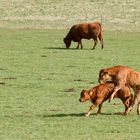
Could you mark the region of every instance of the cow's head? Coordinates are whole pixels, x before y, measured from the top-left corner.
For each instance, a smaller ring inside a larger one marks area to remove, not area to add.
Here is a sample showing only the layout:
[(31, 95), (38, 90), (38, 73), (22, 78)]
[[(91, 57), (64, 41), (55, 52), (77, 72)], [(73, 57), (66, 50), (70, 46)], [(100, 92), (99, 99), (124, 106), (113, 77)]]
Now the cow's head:
[(105, 83), (109, 81), (112, 81), (112, 77), (113, 78), (110, 72), (106, 69), (101, 69), (99, 73), (99, 77), (98, 82), (101, 83)]
[(63, 39), (67, 49), (68, 48), (69, 48), (71, 44), (71, 40), (67, 38), (65, 38)]

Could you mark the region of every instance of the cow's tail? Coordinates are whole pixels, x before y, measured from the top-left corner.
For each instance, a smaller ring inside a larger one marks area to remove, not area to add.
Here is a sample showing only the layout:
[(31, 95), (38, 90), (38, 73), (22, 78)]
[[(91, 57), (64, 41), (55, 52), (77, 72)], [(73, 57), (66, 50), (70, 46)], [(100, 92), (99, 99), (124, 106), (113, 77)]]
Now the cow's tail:
[(98, 24), (100, 27), (100, 32), (102, 32), (102, 13), (101, 16), (100, 22), (98, 22)]
[(104, 48), (103, 37), (103, 31), (102, 27), (103, 29), (102, 22), (103, 22), (102, 19), (102, 13), (101, 15), (100, 28), (100, 33), (99, 38), (101, 43), (102, 49)]
[(101, 23), (100, 27), (101, 25), (101, 33), (102, 31), (102, 21), (103, 23), (102, 18), (102, 13), (101, 15), (101, 20), (100, 25)]

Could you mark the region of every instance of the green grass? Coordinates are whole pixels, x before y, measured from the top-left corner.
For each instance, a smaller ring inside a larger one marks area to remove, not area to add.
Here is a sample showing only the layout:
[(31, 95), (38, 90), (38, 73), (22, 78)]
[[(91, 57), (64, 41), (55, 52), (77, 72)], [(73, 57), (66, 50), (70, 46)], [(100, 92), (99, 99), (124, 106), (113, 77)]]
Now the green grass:
[[(68, 0), (46, 0), (1, 0), (0, 5), (0, 91), (0, 140), (77, 140), (89, 140), (93, 139), (106, 140), (138, 140), (140, 128), (139, 125), (140, 121), (140, 117), (136, 115), (136, 107), (126, 116), (118, 115), (113, 113), (125, 111), (122, 104), (117, 98), (110, 103), (104, 103), (102, 110), (103, 114), (96, 116), (96, 108), (88, 119), (83, 115), (88, 109), (91, 103), (88, 102), (83, 104), (79, 102), (80, 93), (82, 89), (91, 87), (97, 84), (98, 74), (101, 68), (112, 66), (120, 64), (127, 65), (139, 71), (140, 71), (139, 59), (140, 51), (139, 47), (140, 41), (140, 13), (139, 15), (140, 3), (138, 0), (114, 0), (110, 1), (102, 0), (99, 1), (95, 0)], [(94, 41), (83, 40), (84, 50), (76, 50), (77, 43), (73, 43), (70, 49), (64, 49), (63, 39), (71, 26), (74, 24), (81, 22), (101, 21), (101, 14), (102, 19), (104, 34), (105, 49), (101, 50), (99, 42), (95, 50), (91, 50)], [(113, 32), (110, 30), (117, 30)]]
[[(139, 47), (140, 41), (139, 42), (140, 33), (118, 32), (104, 32), (105, 49), (101, 50), (99, 43), (95, 50), (91, 50), (93, 44), (93, 40), (83, 40), (84, 50), (76, 50), (77, 43), (72, 43), (71, 49), (64, 49), (63, 38), (66, 34), (68, 30), (28, 30), (6, 29), (0, 29), (0, 89), (0, 139), (5, 140), (65, 140), (73, 140), (77, 139), (81, 140), (88, 139), (86, 140), (97, 139), (112, 140), (139, 139), (139, 133), (140, 129), (139, 125), (140, 121), (140, 117), (136, 115), (136, 106), (127, 116), (117, 115), (113, 113), (125, 111), (121, 102), (117, 99), (113, 100), (111, 103), (105, 102), (102, 109), (103, 114), (98, 116), (95, 115), (96, 109), (89, 118), (84, 117), (84, 113), (88, 110), (90, 103), (80, 103), (78, 100), (82, 89), (91, 87), (97, 84), (98, 73), (101, 68), (107, 67), (120, 64), (127, 65), (139, 71), (140, 71), (139, 58), (140, 51)], [(68, 92), (71, 88), (72, 92)]]

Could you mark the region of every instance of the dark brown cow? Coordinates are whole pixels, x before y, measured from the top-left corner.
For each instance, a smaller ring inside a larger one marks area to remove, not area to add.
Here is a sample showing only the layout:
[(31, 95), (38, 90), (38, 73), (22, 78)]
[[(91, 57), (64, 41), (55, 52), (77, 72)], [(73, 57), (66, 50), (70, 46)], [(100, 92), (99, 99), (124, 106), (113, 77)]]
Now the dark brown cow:
[(98, 41), (98, 37), (101, 43), (101, 47), (102, 49), (104, 48), (103, 45), (102, 29), (101, 24), (98, 22), (94, 22), (92, 23), (86, 23), (73, 25), (68, 33), (64, 39), (64, 42), (66, 46), (66, 48), (69, 48), (71, 44), (71, 41), (78, 42), (77, 50), (79, 47), (79, 45), (81, 45), (81, 49), (83, 49), (83, 47), (81, 39), (92, 39), (94, 40), (94, 44), (93, 49), (95, 49), (95, 47)]
[[(81, 102), (87, 101), (88, 100), (92, 102), (92, 104), (89, 110), (89, 111), (84, 115), (88, 117), (91, 113), (93, 109), (99, 105), (99, 110), (98, 108), (97, 114), (102, 112), (101, 111), (102, 103), (108, 99), (111, 95), (115, 87), (114, 83), (112, 83), (108, 82), (110, 83), (99, 84), (99, 85), (87, 90), (82, 90), (80, 99), (78, 100)], [(120, 98), (123, 103), (125, 107), (125, 111), (124, 114), (125, 114), (127, 109), (128, 109), (131, 104), (133, 97), (133, 95), (132, 95), (129, 87), (125, 86), (124, 87), (124, 88), (120, 90), (115, 94), (115, 98)]]

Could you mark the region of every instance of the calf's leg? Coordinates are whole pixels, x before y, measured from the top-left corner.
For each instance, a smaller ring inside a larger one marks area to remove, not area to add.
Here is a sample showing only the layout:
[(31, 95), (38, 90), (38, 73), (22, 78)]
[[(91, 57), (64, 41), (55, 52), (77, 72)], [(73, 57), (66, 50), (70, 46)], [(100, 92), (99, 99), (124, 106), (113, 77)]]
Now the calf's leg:
[[(119, 82), (115, 87), (113, 92), (110, 97), (109, 101), (110, 103), (113, 99), (115, 95), (119, 90), (125, 86), (124, 82), (125, 83), (127, 83), (123, 80), (120, 80)], [(120, 78), (119, 77), (119, 79), (120, 79)]]
[(93, 109), (97, 107), (97, 105), (96, 104), (92, 104), (90, 107), (89, 111), (84, 115), (87, 117), (89, 117)]
[(97, 115), (101, 113), (102, 104), (102, 102), (99, 106), (97, 113)]
[(137, 110), (137, 114), (140, 115), (140, 101), (138, 104)]
[(127, 115), (132, 109), (135, 104), (138, 103), (137, 108), (137, 114), (140, 115), (140, 90), (136, 90), (135, 93), (134, 99), (133, 99), (131, 104), (129, 108), (126, 110), (125, 115)]
[(137, 94), (137, 104), (138, 102), (137, 109), (137, 114), (140, 115), (140, 90)]
[[(89, 110), (85, 115), (86, 117), (90, 116), (91, 113), (93, 109), (94, 109), (99, 105), (102, 103), (102, 99), (98, 98), (100, 99), (98, 99), (90, 106)], [(103, 105), (99, 106), (99, 113), (101, 110), (101, 106)]]

